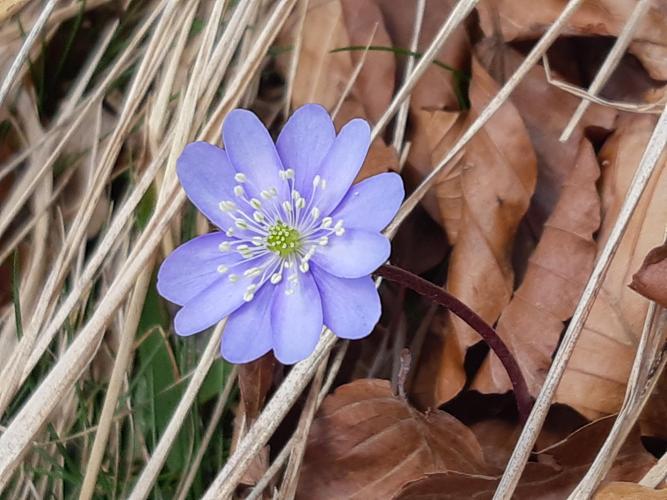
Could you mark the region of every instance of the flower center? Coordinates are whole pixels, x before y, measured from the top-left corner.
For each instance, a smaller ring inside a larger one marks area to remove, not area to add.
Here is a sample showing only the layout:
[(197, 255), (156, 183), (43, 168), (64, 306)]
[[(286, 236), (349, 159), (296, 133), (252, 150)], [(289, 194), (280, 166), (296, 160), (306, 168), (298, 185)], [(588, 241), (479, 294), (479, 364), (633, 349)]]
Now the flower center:
[(270, 228), (266, 240), (266, 247), (271, 251), (283, 258), (287, 257), (298, 252), (302, 245), (300, 232), (293, 228), (282, 222), (278, 222)]

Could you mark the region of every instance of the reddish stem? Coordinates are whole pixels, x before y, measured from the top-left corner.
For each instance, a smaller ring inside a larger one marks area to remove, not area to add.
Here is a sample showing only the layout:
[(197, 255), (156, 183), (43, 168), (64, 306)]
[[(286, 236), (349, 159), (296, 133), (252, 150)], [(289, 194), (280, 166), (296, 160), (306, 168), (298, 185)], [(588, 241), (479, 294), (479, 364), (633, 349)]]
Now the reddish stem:
[(396, 266), (385, 264), (376, 271), (379, 276), (402, 285), (446, 308), (456, 315), (477, 332), (498, 357), (503, 365), (510, 379), (513, 388), (519, 415), (522, 422), (526, 422), (532, 406), (533, 400), (528, 391), (525, 380), (516, 360), (505, 344), (492, 327), (486, 323), (483, 319), (465, 304), (442, 288), (410, 272)]

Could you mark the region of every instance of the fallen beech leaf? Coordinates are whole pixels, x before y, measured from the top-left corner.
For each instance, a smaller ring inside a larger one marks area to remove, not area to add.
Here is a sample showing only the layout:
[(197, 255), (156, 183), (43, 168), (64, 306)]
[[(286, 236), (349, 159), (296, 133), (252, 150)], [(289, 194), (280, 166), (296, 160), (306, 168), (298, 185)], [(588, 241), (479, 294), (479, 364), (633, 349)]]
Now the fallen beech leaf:
[[(587, 471), (613, 424), (613, 418), (607, 418), (592, 423), (573, 433), (561, 442), (540, 452), (537, 459), (543, 463), (529, 462), (526, 467), (516, 490), (511, 498), (521, 500), (560, 500), (567, 497)], [(402, 500), (431, 499), (445, 500), (449, 499), (474, 498), (478, 500), (492, 498), (498, 483), (499, 479), (494, 477), (464, 474), (451, 472), (426, 474), (421, 478), (406, 484), (393, 498)], [(655, 460), (642, 446), (637, 432), (632, 432), (619, 454), (617, 460), (607, 476), (608, 481), (620, 480), (637, 481), (651, 467)]]
[(505, 467), (510, 457), (515, 446), (516, 441), (520, 433), (521, 429), (517, 424), (509, 421), (497, 419), (486, 419), (471, 425), (470, 427), (482, 447), (486, 461), (489, 465), (501, 470)]
[(665, 307), (667, 307), (667, 244), (664, 244), (651, 250), (647, 255), (640, 269), (633, 276), (632, 281), (629, 286), (639, 293)]
[[(437, 200), (447, 200), (440, 208), (450, 241), (454, 244), (449, 263), (446, 289), (465, 303), (490, 324), (495, 323), (512, 294), (514, 277), (511, 262), (511, 250), (517, 228), (528, 207), (536, 182), (536, 159), (522, 120), (513, 105), (509, 102), (501, 107), (467, 146), (462, 160), (444, 170), (432, 189)], [(427, 340), (425, 365), (419, 368), (415, 393), (423, 405), (438, 406), (455, 396), (462, 388), (465, 378), (461, 361), (467, 349), (480, 341), (478, 334), (459, 319), (445, 313), (444, 326)], [(480, 64), (473, 60), (473, 73), (470, 90), (471, 109), (466, 118), (467, 124), (471, 123), (497, 92), (497, 85)], [(433, 158), (440, 158), (451, 146), (466, 125), (453, 127), (433, 151)]]
[[(539, 38), (553, 23), (563, 10), (565, 4), (564, 0), (542, 0), (536, 8), (527, 9), (524, 0), (483, 0), (477, 7), (480, 17), (480, 25), (484, 33), (489, 36), (499, 28), (502, 38), (507, 41)], [(636, 4), (636, 0), (586, 0), (567, 21), (561, 35), (591, 36), (595, 35), (610, 36), (618, 36), (631, 14)], [(661, 1), (655, 1), (640, 21), (628, 50), (640, 60), (655, 80), (667, 80), (667, 41), (664, 36), (667, 29), (667, 13)]]
[[(372, 45), (390, 46), (391, 42), (385, 29), (382, 14), (376, 2), (358, 2), (350, 0), (336, 0), (312, 3), (307, 11), (302, 33), (303, 38), (292, 91), (292, 107), (296, 108), (307, 103), (319, 103), (330, 111), (337, 105), (355, 70), (357, 63), (363, 55), (363, 51), (352, 50), (332, 53), (332, 50), (352, 46), (366, 46), (375, 30)], [(335, 124), (339, 126), (354, 118), (361, 117), (373, 122), (377, 121), (389, 104), (393, 95), (396, 64), (394, 55), (387, 52), (369, 51), (365, 56), (364, 64), (349, 94), (335, 118)], [(381, 138), (377, 138), (372, 144), (368, 155), (356, 182), (373, 175), (390, 170), (398, 170), (398, 157), (393, 147), (385, 145)], [(280, 44), (291, 45), (296, 17), (293, 17), (280, 36)], [(278, 60), (285, 74), (290, 63), (291, 52)]]
[[(533, 233), (539, 236), (542, 226), (551, 213), (559, 197), (561, 188), (568, 177), (575, 162), (585, 130), (590, 127), (612, 130), (617, 112), (597, 105), (591, 105), (567, 142), (560, 142), (559, 137), (579, 103), (579, 99), (551, 85), (547, 80), (543, 68), (537, 64), (531, 68), (512, 94), (511, 99), (525, 123), (538, 159), (538, 177), (534, 195), (527, 216), (527, 220)], [(496, 39), (487, 39), (476, 46), (476, 52), (485, 67), (498, 82), (503, 82), (512, 74), (525, 58), (520, 53), (506, 45), (497, 43)], [(555, 73), (554, 78), (561, 78)]]
[(667, 499), (667, 490), (657, 490), (645, 487), (638, 484), (627, 482), (612, 482), (602, 487), (595, 495), (593, 500), (662, 500)]
[[(315, 3), (309, 7), (303, 26), (301, 51), (293, 85), (292, 108), (311, 102), (319, 103), (329, 110), (334, 108), (353, 74), (356, 62), (363, 56), (363, 51), (346, 51), (330, 53), (332, 50), (355, 45), (367, 45), (371, 34), (376, 29), (372, 45), (390, 46), (391, 42), (383, 23), (382, 14), (375, 2), (353, 2), (346, 0), (336, 0), (325, 2)], [(387, 52), (370, 51), (366, 55), (364, 64), (351, 92), (351, 96), (363, 111), (360, 115), (375, 122), (390, 102), (393, 93), (396, 68), (394, 55)], [(297, 20), (295, 15), (280, 36), (279, 43), (287, 46), (293, 44), (292, 38)], [(291, 55), (288, 51), (279, 61), (286, 75)]]
[[(594, 150), (588, 140), (584, 138), (580, 144), (579, 153), (569, 178), (562, 188), (559, 200), (546, 224), (538, 245), (530, 258), (523, 281), (499, 319), (496, 330), (514, 355), (523, 373), (531, 395), (537, 395), (552, 360), (552, 355), (562, 333), (564, 321), (571, 317), (593, 266), (596, 250), (593, 235), (600, 225), (600, 200), (596, 186), (600, 172)], [(502, 393), (512, 389), (505, 370), (496, 355), (490, 352), (474, 379), (472, 388), (483, 393)]]
[[(413, 111), (419, 111), (425, 109), (459, 109), (459, 100), (457, 96), (457, 88), (461, 86), (454, 73), (431, 64), (412, 90), (410, 106)], [(395, 47), (408, 49), (411, 44), (417, 2), (411, 2), (391, 0), (378, 0), (386, 25), (387, 30)], [(435, 57), (436, 60), (464, 73), (468, 71), (470, 51), (470, 46), (464, 25), (461, 23), (453, 32)], [(429, 46), (451, 11), (452, 0), (426, 0), (423, 20), (416, 52), (423, 53)]]
[[(662, 164), (649, 183), (631, 219), (599, 293), (593, 305), (556, 394), (555, 401), (569, 405), (588, 418), (595, 418), (618, 411), (623, 399), (625, 387), (648, 306), (648, 301), (627, 287), (631, 275), (640, 265), (648, 250), (662, 241), (667, 217), (667, 173), (663, 159), (659, 160)], [(601, 184), (602, 222), (598, 240), (601, 248), (615, 222), (639, 161), (655, 124), (655, 118), (645, 115), (624, 115), (620, 117), (617, 130), (606, 142), (599, 156), (603, 167)]]
[(453, 416), (441, 411), (434, 411), (423, 414), (392, 394), (388, 381), (372, 379), (359, 379), (338, 389), (324, 401), (310, 431), (297, 494), (297, 498), (320, 499), (340, 498), (353, 499), (387, 499), (406, 482), (414, 479), (427, 472), (451, 470), (472, 474), (483, 474), (489, 471), (483, 461), (482, 451), (473, 433)]

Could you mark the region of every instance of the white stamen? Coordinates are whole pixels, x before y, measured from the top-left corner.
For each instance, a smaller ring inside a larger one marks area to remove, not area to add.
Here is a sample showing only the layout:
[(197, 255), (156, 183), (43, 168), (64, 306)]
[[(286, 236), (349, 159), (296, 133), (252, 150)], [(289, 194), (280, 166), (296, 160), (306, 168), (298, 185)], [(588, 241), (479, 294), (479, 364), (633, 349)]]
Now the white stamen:
[(260, 223), (264, 222), (265, 218), (264, 214), (258, 211), (255, 211), (253, 214), (253, 218), (256, 222)]
[(261, 203), (259, 199), (253, 198), (252, 200), (251, 198), (250, 204), (254, 209), (259, 210), (261, 207)]
[(241, 197), (244, 196), (245, 192), (243, 187), (240, 185), (238, 185), (234, 187), (234, 193), (237, 197)]
[(295, 200), (295, 201), (301, 198), (301, 197), (300, 193), (296, 190), (293, 190), (291, 194), (293, 200)]
[(304, 260), (303, 260), (299, 266), (299, 270), (304, 273), (308, 272), (309, 268), (309, 264), (308, 261)]
[(261, 246), (265, 243), (265, 239), (264, 238), (259, 236), (256, 236), (252, 238), (252, 241), (255, 246)]
[(318, 219), (320, 215), (320, 211), (317, 207), (313, 207), (310, 212), (311, 215), (314, 220), (316, 220)]
[(293, 179), (295, 175), (295, 171), (293, 169), (289, 168), (285, 171), (285, 177), (288, 179)]
[(336, 229), (335, 230), (335, 235), (337, 236), (341, 236), (345, 233), (345, 229), (344, 227), (340, 227)]
[(219, 207), (221, 211), (225, 212), (229, 212), (235, 209), (237, 205), (232, 201), (224, 200), (219, 203)]
[(253, 277), (257, 276), (262, 273), (261, 272), (261, 268), (257, 267), (253, 267), (253, 268), (248, 269), (242, 274), (247, 277)]
[(329, 240), (330, 239), (326, 236), (323, 236), (318, 239), (318, 244), (322, 246), (326, 246), (328, 244)]
[(317, 187), (319, 185), (321, 181), (321, 177), (318, 175), (316, 175), (313, 180), (313, 187)]
[(342, 219), (337, 221), (334, 227), (335, 230), (337, 230), (343, 227), (343, 225), (344, 221)]
[(321, 227), (326, 229), (326, 228), (330, 227), (333, 222), (333, 220), (332, 218), (327, 216), (323, 218), (321, 223)]
[(292, 209), (291, 205), (288, 201), (284, 201), (282, 204), (284, 211), (289, 213), (290, 211), (291, 213)]
[(247, 180), (245, 174), (241, 173), (236, 173), (234, 177), (237, 182), (242, 183), (246, 182)]
[(320, 182), (320, 187), (322, 190), (326, 189), (327, 183), (325, 179), (323, 177)]
[(266, 190), (262, 190), (264, 191), (261, 191), (260, 195), (263, 199), (267, 200), (271, 199), (272, 196), (270, 192)]
[(295, 203), (295, 205), (297, 209), (301, 209), (305, 208), (306, 202), (304, 198), (298, 198)]
[(235, 232), (233, 227), (229, 227), (225, 232), (226, 236), (231, 237), (234, 235), (234, 231)]
[(221, 252), (225, 252), (229, 251), (231, 247), (231, 243), (228, 241), (224, 241), (220, 243), (218, 247)]
[(275, 273), (271, 275), (270, 282), (275, 285), (275, 284), (279, 283), (282, 279), (282, 274), (278, 273)]
[(228, 277), (229, 281), (233, 283), (238, 281), (239, 277), (238, 275), (234, 274), (230, 274)]
[(249, 226), (248, 225), (245, 221), (241, 220), (237, 220), (236, 219), (235, 224), (239, 229), (244, 229), (244, 230), (248, 229)]
[(217, 271), (222, 274), (226, 273), (228, 271), (228, 267), (224, 265), (220, 265), (217, 267)]

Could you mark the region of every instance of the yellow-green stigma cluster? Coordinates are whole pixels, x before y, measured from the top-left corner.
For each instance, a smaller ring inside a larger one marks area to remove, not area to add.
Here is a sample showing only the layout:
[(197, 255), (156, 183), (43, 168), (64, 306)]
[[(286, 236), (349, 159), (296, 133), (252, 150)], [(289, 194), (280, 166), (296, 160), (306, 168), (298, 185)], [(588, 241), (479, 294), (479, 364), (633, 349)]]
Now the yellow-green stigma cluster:
[(297, 230), (281, 222), (278, 222), (270, 228), (266, 240), (266, 247), (271, 251), (283, 258), (287, 257), (298, 252), (301, 246), (301, 236)]

